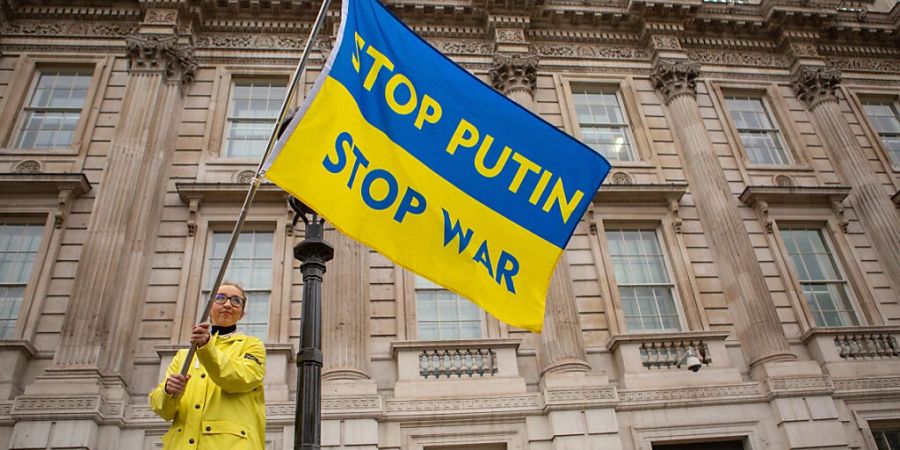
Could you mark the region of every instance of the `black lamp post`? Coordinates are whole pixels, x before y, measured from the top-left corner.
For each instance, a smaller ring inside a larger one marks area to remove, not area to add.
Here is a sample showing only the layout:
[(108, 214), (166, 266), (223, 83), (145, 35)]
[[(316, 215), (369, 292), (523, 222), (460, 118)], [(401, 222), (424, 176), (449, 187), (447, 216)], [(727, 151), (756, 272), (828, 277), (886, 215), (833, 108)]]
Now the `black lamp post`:
[(324, 240), (324, 218), (319, 217), (317, 213), (292, 196), (289, 202), (295, 213), (293, 225), (301, 218), (305, 224), (305, 238), (294, 247), (294, 257), (300, 261), (303, 278), (301, 329), (299, 348), (296, 361), (298, 373), (296, 410), (295, 415), (294, 450), (319, 450), (321, 437), (321, 370), (323, 362), (323, 354), (321, 348), (321, 285), (327, 262), (334, 257), (334, 248)]

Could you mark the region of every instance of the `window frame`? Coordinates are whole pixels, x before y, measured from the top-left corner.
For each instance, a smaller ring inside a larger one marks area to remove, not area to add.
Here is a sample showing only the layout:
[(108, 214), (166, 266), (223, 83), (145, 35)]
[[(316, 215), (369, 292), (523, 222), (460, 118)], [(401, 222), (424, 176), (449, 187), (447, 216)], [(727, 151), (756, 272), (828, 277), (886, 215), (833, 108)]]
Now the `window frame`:
[[(417, 313), (420, 306), (418, 294), (420, 289), (415, 287), (416, 278), (420, 278), (438, 287), (436, 288), (427, 290), (436, 291), (446, 291), (456, 296), (457, 304), (464, 302), (469, 302), (476, 308), (478, 312), (479, 330), (480, 336), (469, 338), (445, 339), (439, 337), (435, 338), (426, 339), (420, 336), (420, 322), (417, 314), (416, 319), (416, 335), (418, 340), (442, 341), (461, 340), (486, 339), (487, 335), (486, 316), (488, 315), (484, 309), (468, 299), (428, 280), (420, 275), (412, 274), (414, 287), (414, 292), (416, 309)], [(457, 320), (456, 325), (457, 331), (461, 331), (462, 320)], [(452, 322), (441, 322), (439, 319), (435, 324), (448, 323)]]
[[(233, 229), (236, 212), (241, 206), (224, 203), (197, 206), (196, 230), (192, 233), (188, 233), (184, 258), (190, 261), (182, 268), (179, 283), (179, 296), (176, 301), (176, 317), (170, 343), (175, 345), (189, 338), (191, 326), (198, 317), (207, 299), (202, 296), (206, 280), (206, 270), (208, 270), (208, 252), (211, 248), (212, 233), (229, 231)], [(276, 211), (272, 208), (266, 208), (265, 199), (259, 199), (261, 204), (246, 220), (242, 230), (267, 230), (273, 232), (273, 269), (269, 308), (267, 339), (262, 339), (265, 345), (278, 344), (289, 344), (291, 317), (291, 300), (287, 294), (291, 292), (293, 264), (287, 263), (293, 243), (287, 231), (290, 226), (290, 218), (286, 212)], [(280, 203), (281, 209), (287, 209), (284, 203)]]
[[(196, 315), (201, 314), (209, 295), (206, 288), (212, 281), (209, 277), (214, 275), (209, 272), (210, 252), (213, 247), (215, 234), (222, 234), (230, 237), (233, 230), (233, 224), (218, 222), (214, 222), (209, 228), (207, 235), (206, 251), (204, 255), (198, 304)], [(277, 282), (275, 275), (276, 248), (275, 227), (269, 227), (265, 222), (247, 224), (240, 230), (242, 234), (246, 232), (267, 232), (272, 234), (272, 275), (267, 302), (268, 308), (268, 316), (266, 322), (266, 336), (259, 338), (264, 342), (271, 342), (272, 307), (273, 299), (272, 293)], [(240, 283), (248, 298), (248, 303), (245, 303), (244, 309), (249, 303), (250, 292), (261, 292), (261, 290), (251, 289), (243, 281), (226, 277), (224, 279)], [(237, 329), (241, 330), (240, 322)], [(244, 314), (248, 313), (245, 308)]]
[[(395, 287), (398, 293), (396, 314), (398, 321), (397, 340), (425, 340), (419, 337), (418, 327), (417, 302), (415, 283), (415, 279), (418, 275), (401, 266), (394, 264), (396, 279)], [(509, 326), (493, 317), (482, 308), (476, 304), (480, 312), (481, 330), (482, 337), (473, 340), (505, 338), (509, 337)], [(469, 301), (463, 298), (464, 301)]]
[[(47, 283), (51, 274), (46, 272), (55, 265), (56, 255), (51, 249), (52, 238), (54, 234), (54, 220), (51, 213), (12, 213), (0, 212), (0, 223), (6, 224), (11, 223), (16, 223), (32, 225), (39, 227), (41, 232), (39, 245), (35, 255), (35, 261), (25, 285), (23, 296), (15, 326), (12, 335), (7, 338), (0, 337), (0, 341), (21, 340), (32, 341), (33, 335), (40, 314), (39, 310), (42, 302), (38, 299), (39, 286), (42, 282)], [(52, 252), (53, 260), (49, 260)]]
[(626, 125), (635, 159), (631, 161), (615, 161), (615, 166), (622, 168), (658, 168), (653, 143), (648, 137), (644, 114), (640, 107), (641, 103), (635, 90), (635, 80), (631, 77), (612, 78), (572, 74), (554, 75), (560, 101), (560, 112), (565, 130), (571, 135), (581, 140), (583, 135), (576, 111), (574, 97), (572, 90), (572, 86), (615, 90)]
[[(112, 69), (111, 57), (97, 57), (93, 56), (83, 57), (76, 55), (42, 55), (38, 56), (22, 55), (12, 74), (13, 80), (8, 87), (8, 95), (0, 103), (0, 154), (36, 157), (43, 156), (63, 156), (84, 155), (90, 143), (95, 123), (100, 112), (100, 107)], [(67, 147), (47, 148), (15, 148), (25, 114), (25, 109), (32, 96), (42, 71), (55, 69), (85, 69), (91, 73), (91, 77), (78, 122), (73, 133), (71, 142)]]
[[(606, 267), (608, 283), (616, 313), (620, 334), (676, 333), (690, 331), (678, 278), (674, 265), (675, 263), (663, 229), (664, 224), (660, 221), (608, 219), (599, 222), (597, 235), (601, 243), (603, 258), (603, 263)], [(637, 230), (651, 230), (655, 232), (667, 275), (670, 279), (671, 289), (674, 304), (678, 317), (679, 329), (649, 329), (629, 330), (624, 312), (623, 301), (619, 289), (619, 284), (615, 276), (615, 268), (611, 258), (608, 239), (605, 234), (612, 229), (628, 231)]]
[(900, 174), (900, 162), (895, 164), (883, 142), (878, 131), (874, 126), (865, 110), (864, 105), (865, 101), (880, 101), (891, 103), (894, 107), (896, 113), (900, 114), (900, 95), (896, 91), (886, 92), (874, 90), (857, 90), (847, 97), (854, 100), (850, 102), (858, 111), (863, 124), (862, 128), (872, 144), (875, 152), (882, 161), (886, 169)]
[[(710, 95), (719, 114), (717, 118), (723, 125), (723, 131), (730, 146), (736, 152), (735, 157), (741, 161), (741, 169), (756, 172), (815, 172), (804, 141), (798, 129), (787, 115), (789, 110), (785, 100), (779, 91), (782, 87), (772, 83), (751, 84), (728, 81), (712, 81), (708, 83)], [(761, 99), (768, 116), (778, 131), (788, 163), (783, 165), (775, 164), (761, 164), (752, 162), (740, 136), (738, 129), (726, 102), (726, 97), (731, 95), (757, 97)], [(745, 173), (744, 176), (748, 181), (751, 177)]]
[(864, 434), (867, 439), (871, 439), (870, 446), (874, 449), (878, 449), (877, 443), (876, 432), (885, 430), (887, 429), (900, 431), (900, 417), (893, 417), (895, 418), (879, 419), (871, 419), (867, 420), (863, 418), (859, 419), (866, 424), (866, 427), (860, 427), (868, 432)]
[[(237, 85), (242, 82), (257, 83), (275, 83), (283, 80), (286, 91), (290, 80), (284, 80), (278, 77), (246, 77), (242, 76), (236, 77), (233, 76), (230, 80), (227, 96), (227, 104), (224, 121), (224, 126), (222, 131), (220, 147), (218, 153), (221, 158), (232, 160), (246, 160), (259, 161), (260, 158), (240, 156), (230, 156), (226, 154), (229, 140), (228, 135), (235, 121), (241, 122), (243, 121), (250, 122), (254, 119), (238, 118), (233, 117), (233, 98)], [(278, 117), (271, 119), (257, 119), (259, 122), (264, 121), (273, 120), (273, 123), (277, 123)]]
[[(608, 128), (615, 128), (621, 130), (626, 139), (629, 151), (628, 156), (632, 159), (626, 160), (612, 160), (606, 154), (605, 157), (616, 164), (640, 162), (640, 155), (632, 131), (624, 100), (619, 86), (613, 87), (607, 84), (569, 83), (568, 87), (571, 94), (572, 101), (571, 107), (574, 111), (573, 118), (573, 122), (582, 141), (585, 139), (584, 128), (578, 117), (576, 106), (576, 95), (581, 94), (582, 90), (587, 93), (598, 93), (604, 95), (612, 95), (616, 98), (619, 111), (623, 118), (624, 123), (620, 124), (609, 123), (599, 124), (594, 124)], [(577, 88), (579, 92), (574, 92)]]
[[(205, 130), (203, 138), (203, 148), (208, 149), (202, 153), (200, 164), (200, 173), (211, 173), (220, 172), (225, 168), (233, 166), (253, 168), (260, 163), (259, 158), (229, 157), (224, 155), (224, 150), (226, 142), (225, 135), (228, 128), (228, 118), (231, 113), (231, 94), (235, 80), (284, 80), (286, 86), (290, 83), (291, 72), (285, 69), (263, 68), (250, 68), (238, 65), (218, 66), (213, 76)], [(298, 81), (298, 88), (288, 108), (297, 108), (303, 100), (302, 90), (305, 87), (310, 89), (315, 77), (307, 71)]]
[[(840, 257), (825, 224), (808, 223), (800, 222), (781, 221), (777, 226), (777, 230), (773, 230), (773, 234), (777, 232), (776, 238), (778, 242), (794, 287), (801, 301), (800, 303), (805, 315), (810, 322), (810, 327), (821, 328), (849, 327), (866, 325), (862, 309), (856, 298), (847, 270), (843, 267), (847, 264)], [(822, 325), (818, 324), (809, 304), (809, 300), (804, 292), (803, 283), (799, 276), (792, 257), (785, 244), (782, 231), (801, 229), (817, 231), (821, 237), (840, 276), (851, 307), (856, 317), (858, 324), (844, 324), (836, 326)]]
[[(735, 132), (740, 142), (749, 163), (756, 166), (770, 166), (781, 167), (794, 165), (794, 161), (780, 127), (772, 112), (773, 108), (769, 103), (764, 95), (742, 94), (730, 92), (726, 92), (723, 97), (725, 107), (733, 124)], [(749, 154), (743, 140), (743, 133), (747, 130), (751, 130), (757, 132), (762, 132), (770, 136), (774, 135), (773, 141), (779, 148), (785, 160), (785, 163), (763, 163), (750, 161)], [(730, 99), (735, 97), (743, 97), (749, 100), (758, 100), (762, 108), (762, 113), (770, 123), (771, 128), (739, 128), (734, 117), (734, 113), (728, 105)]]
[(785, 288), (789, 293), (802, 333), (814, 328), (834, 328), (832, 327), (822, 327), (816, 324), (792, 260), (781, 235), (781, 229), (798, 227), (819, 228), (836, 261), (843, 276), (846, 280), (848, 293), (860, 326), (879, 325), (885, 323), (880, 311), (868, 287), (866, 280), (852, 249), (839, 232), (840, 226), (833, 217), (826, 217), (827, 213), (820, 215), (811, 215), (779, 213), (778, 209), (770, 205), (769, 211), (773, 214), (771, 238), (775, 241), (773, 251), (783, 279), (786, 283)]

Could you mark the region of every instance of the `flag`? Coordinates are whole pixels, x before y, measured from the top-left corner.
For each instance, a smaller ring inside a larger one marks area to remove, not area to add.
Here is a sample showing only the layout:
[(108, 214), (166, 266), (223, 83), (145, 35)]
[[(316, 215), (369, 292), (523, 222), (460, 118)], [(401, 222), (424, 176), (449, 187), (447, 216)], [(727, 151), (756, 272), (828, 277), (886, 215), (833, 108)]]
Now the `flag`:
[(611, 165), (602, 156), (489, 87), (421, 39), (375, 0), (345, 0), (336, 44), (312, 90), (264, 164), (264, 176), (318, 212), (343, 233), (375, 249), (402, 266), (473, 301), (501, 321), (540, 333), (543, 324), (546, 293), (556, 262)]

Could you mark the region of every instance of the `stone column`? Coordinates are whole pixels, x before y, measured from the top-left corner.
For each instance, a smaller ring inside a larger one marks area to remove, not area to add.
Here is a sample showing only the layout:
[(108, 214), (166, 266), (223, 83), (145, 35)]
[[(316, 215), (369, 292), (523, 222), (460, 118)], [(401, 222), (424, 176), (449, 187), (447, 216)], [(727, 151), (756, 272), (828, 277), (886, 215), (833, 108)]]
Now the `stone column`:
[[(586, 360), (586, 355), (572, 287), (568, 262), (565, 252), (561, 256), (552, 277), (546, 303), (545, 319), (538, 356), (542, 374), (553, 372), (586, 372), (591, 370)], [(508, 54), (497, 54), (490, 74), (494, 88), (531, 111), (535, 111), (534, 95), (536, 88), (538, 58), (532, 55)]]
[(693, 198), (705, 231), (733, 317), (737, 333), (751, 368), (764, 362), (796, 359), (796, 355), (791, 353), (749, 236), (744, 226), (737, 202), (729, 187), (699, 112), (695, 94), (695, 80), (699, 73), (700, 65), (687, 60), (657, 59), (650, 78), (665, 100), (674, 130), (684, 152), (684, 168), (690, 183)]
[(324, 380), (361, 380), (370, 378), (369, 323), (369, 252), (367, 248), (337, 230), (328, 233), (327, 240), (335, 247), (335, 258), (330, 262), (323, 286), (323, 328), (322, 332), (324, 357), (322, 376)]
[(876, 250), (882, 267), (890, 280), (895, 293), (900, 293), (900, 222), (889, 191), (885, 189), (867, 158), (866, 153), (857, 140), (849, 124), (841, 112), (836, 94), (841, 78), (840, 71), (819, 66), (802, 65), (797, 68), (793, 85), (798, 98), (803, 101), (811, 112), (823, 143), (844, 183), (852, 187), (848, 200)]

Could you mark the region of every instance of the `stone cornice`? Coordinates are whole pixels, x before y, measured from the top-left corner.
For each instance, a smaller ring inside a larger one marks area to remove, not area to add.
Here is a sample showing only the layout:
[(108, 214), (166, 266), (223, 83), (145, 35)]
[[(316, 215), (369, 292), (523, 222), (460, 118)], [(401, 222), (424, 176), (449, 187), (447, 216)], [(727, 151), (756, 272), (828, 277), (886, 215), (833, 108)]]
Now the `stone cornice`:
[(598, 204), (650, 204), (667, 205), (672, 201), (678, 202), (684, 196), (687, 191), (687, 184), (681, 183), (673, 183), (669, 184), (606, 184), (602, 186), (594, 196), (594, 202)]
[(771, 206), (776, 204), (797, 206), (812, 205), (830, 206), (835, 202), (841, 202), (849, 195), (851, 188), (846, 186), (834, 187), (810, 187), (788, 186), (747, 186), (738, 198), (749, 206), (754, 206), (760, 202), (765, 202)]
[[(244, 201), (250, 185), (242, 183), (176, 183), (176, 189), (181, 200), (186, 204), (190, 204), (192, 200), (197, 201), (201, 204), (240, 204)], [(260, 185), (253, 203), (282, 203), (286, 201), (289, 195), (274, 184), (266, 183)]]
[(0, 196), (23, 195), (31, 196), (50, 195), (57, 195), (69, 191), (74, 199), (91, 190), (91, 186), (85, 174), (79, 173), (0, 173)]

